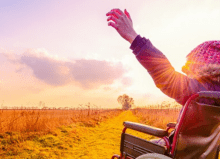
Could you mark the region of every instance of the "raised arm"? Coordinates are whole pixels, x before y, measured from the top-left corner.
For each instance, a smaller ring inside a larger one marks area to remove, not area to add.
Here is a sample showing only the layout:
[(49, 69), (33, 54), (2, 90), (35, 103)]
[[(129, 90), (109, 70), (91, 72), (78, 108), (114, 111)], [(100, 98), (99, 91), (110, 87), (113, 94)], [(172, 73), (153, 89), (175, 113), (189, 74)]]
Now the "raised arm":
[(132, 20), (128, 12), (125, 9), (124, 13), (119, 9), (114, 9), (109, 12), (105, 15), (109, 16), (108, 19), (109, 22), (108, 25), (116, 29), (117, 31), (123, 38), (131, 43), (131, 48), (137, 59), (141, 64), (145, 68), (146, 68), (149, 73), (153, 79), (157, 87), (164, 93), (170, 97), (173, 98), (178, 102), (183, 105), (190, 96), (198, 91), (200, 87), (198, 81), (192, 79), (176, 71), (172, 66), (166, 57), (163, 53), (153, 46), (149, 39), (143, 38), (138, 35), (133, 28)]
[(135, 54), (137, 59), (145, 69), (146, 69), (153, 79), (155, 84), (162, 92), (170, 97), (175, 99), (180, 104), (184, 105), (189, 96), (190, 96), (198, 91), (199, 87), (197, 89), (198, 83), (198, 82), (178, 72), (174, 69), (169, 61), (163, 53), (155, 47), (152, 44), (149, 39), (143, 38), (138, 35), (133, 42), (130, 48), (132, 49), (134, 54)]

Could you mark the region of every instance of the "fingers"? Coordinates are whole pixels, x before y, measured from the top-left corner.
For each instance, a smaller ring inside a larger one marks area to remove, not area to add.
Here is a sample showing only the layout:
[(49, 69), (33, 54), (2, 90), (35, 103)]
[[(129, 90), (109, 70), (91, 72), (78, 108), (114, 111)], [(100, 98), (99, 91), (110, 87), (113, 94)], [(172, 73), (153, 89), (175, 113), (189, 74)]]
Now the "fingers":
[(110, 22), (109, 21), (108, 26), (111, 26), (117, 30), (116, 24), (112, 22)]
[(113, 9), (110, 11), (114, 11), (120, 15), (121, 15), (125, 14), (119, 9)]
[(118, 18), (120, 16), (119, 13), (118, 13), (114, 11), (111, 11), (107, 13), (106, 16), (115, 16), (113, 17)]
[(129, 16), (126, 16), (125, 13), (124, 13), (119, 9), (112, 9), (111, 11), (106, 14), (106, 16), (109, 16), (107, 20), (107, 21), (111, 21), (108, 23), (108, 26), (111, 26), (117, 30), (118, 30), (117, 22), (123, 19), (124, 16), (124, 18), (127, 17), (129, 18)]
[(112, 16), (108, 17), (107, 21), (110, 21), (111, 20), (115, 22), (116, 23), (117, 18), (116, 18)]
[(111, 11), (106, 14), (106, 16), (111, 16), (112, 14), (115, 18), (119, 18), (119, 17), (124, 15), (124, 13), (119, 9), (112, 9)]
[(124, 12), (127, 17), (132, 21), (130, 14), (128, 13), (126, 9), (125, 8)]

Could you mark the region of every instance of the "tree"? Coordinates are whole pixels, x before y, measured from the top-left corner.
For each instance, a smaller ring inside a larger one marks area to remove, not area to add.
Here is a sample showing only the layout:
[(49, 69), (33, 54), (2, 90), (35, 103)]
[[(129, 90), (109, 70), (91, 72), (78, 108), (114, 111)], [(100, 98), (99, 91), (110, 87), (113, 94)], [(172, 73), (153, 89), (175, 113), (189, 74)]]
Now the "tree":
[(118, 104), (119, 102), (122, 106), (122, 109), (127, 110), (131, 108), (134, 103), (134, 102), (133, 98), (131, 98), (127, 95), (125, 94), (120, 96), (117, 98)]

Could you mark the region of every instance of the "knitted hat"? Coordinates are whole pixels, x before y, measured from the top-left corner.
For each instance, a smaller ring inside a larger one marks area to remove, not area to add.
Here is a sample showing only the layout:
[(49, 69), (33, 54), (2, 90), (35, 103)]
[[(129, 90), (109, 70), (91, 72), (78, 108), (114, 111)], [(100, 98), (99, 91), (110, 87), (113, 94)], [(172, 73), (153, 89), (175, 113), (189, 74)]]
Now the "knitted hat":
[(198, 79), (205, 78), (203, 79), (208, 78), (212, 80), (216, 81), (220, 80), (218, 78), (220, 75), (220, 41), (208, 41), (203, 43), (198, 46), (187, 55), (187, 60), (186, 64), (182, 67), (182, 71), (188, 75), (189, 77)]

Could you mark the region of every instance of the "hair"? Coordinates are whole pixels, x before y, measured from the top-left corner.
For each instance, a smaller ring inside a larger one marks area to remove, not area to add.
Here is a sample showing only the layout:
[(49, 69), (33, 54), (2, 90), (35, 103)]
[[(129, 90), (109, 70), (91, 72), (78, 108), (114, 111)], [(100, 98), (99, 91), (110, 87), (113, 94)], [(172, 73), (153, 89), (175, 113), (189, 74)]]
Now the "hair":
[(190, 78), (195, 78), (199, 80), (204, 80), (219, 81), (220, 79), (220, 41), (208, 41), (201, 44), (191, 51), (187, 56), (187, 60), (186, 64), (182, 67), (182, 71), (188, 75), (186, 76), (192, 77)]

